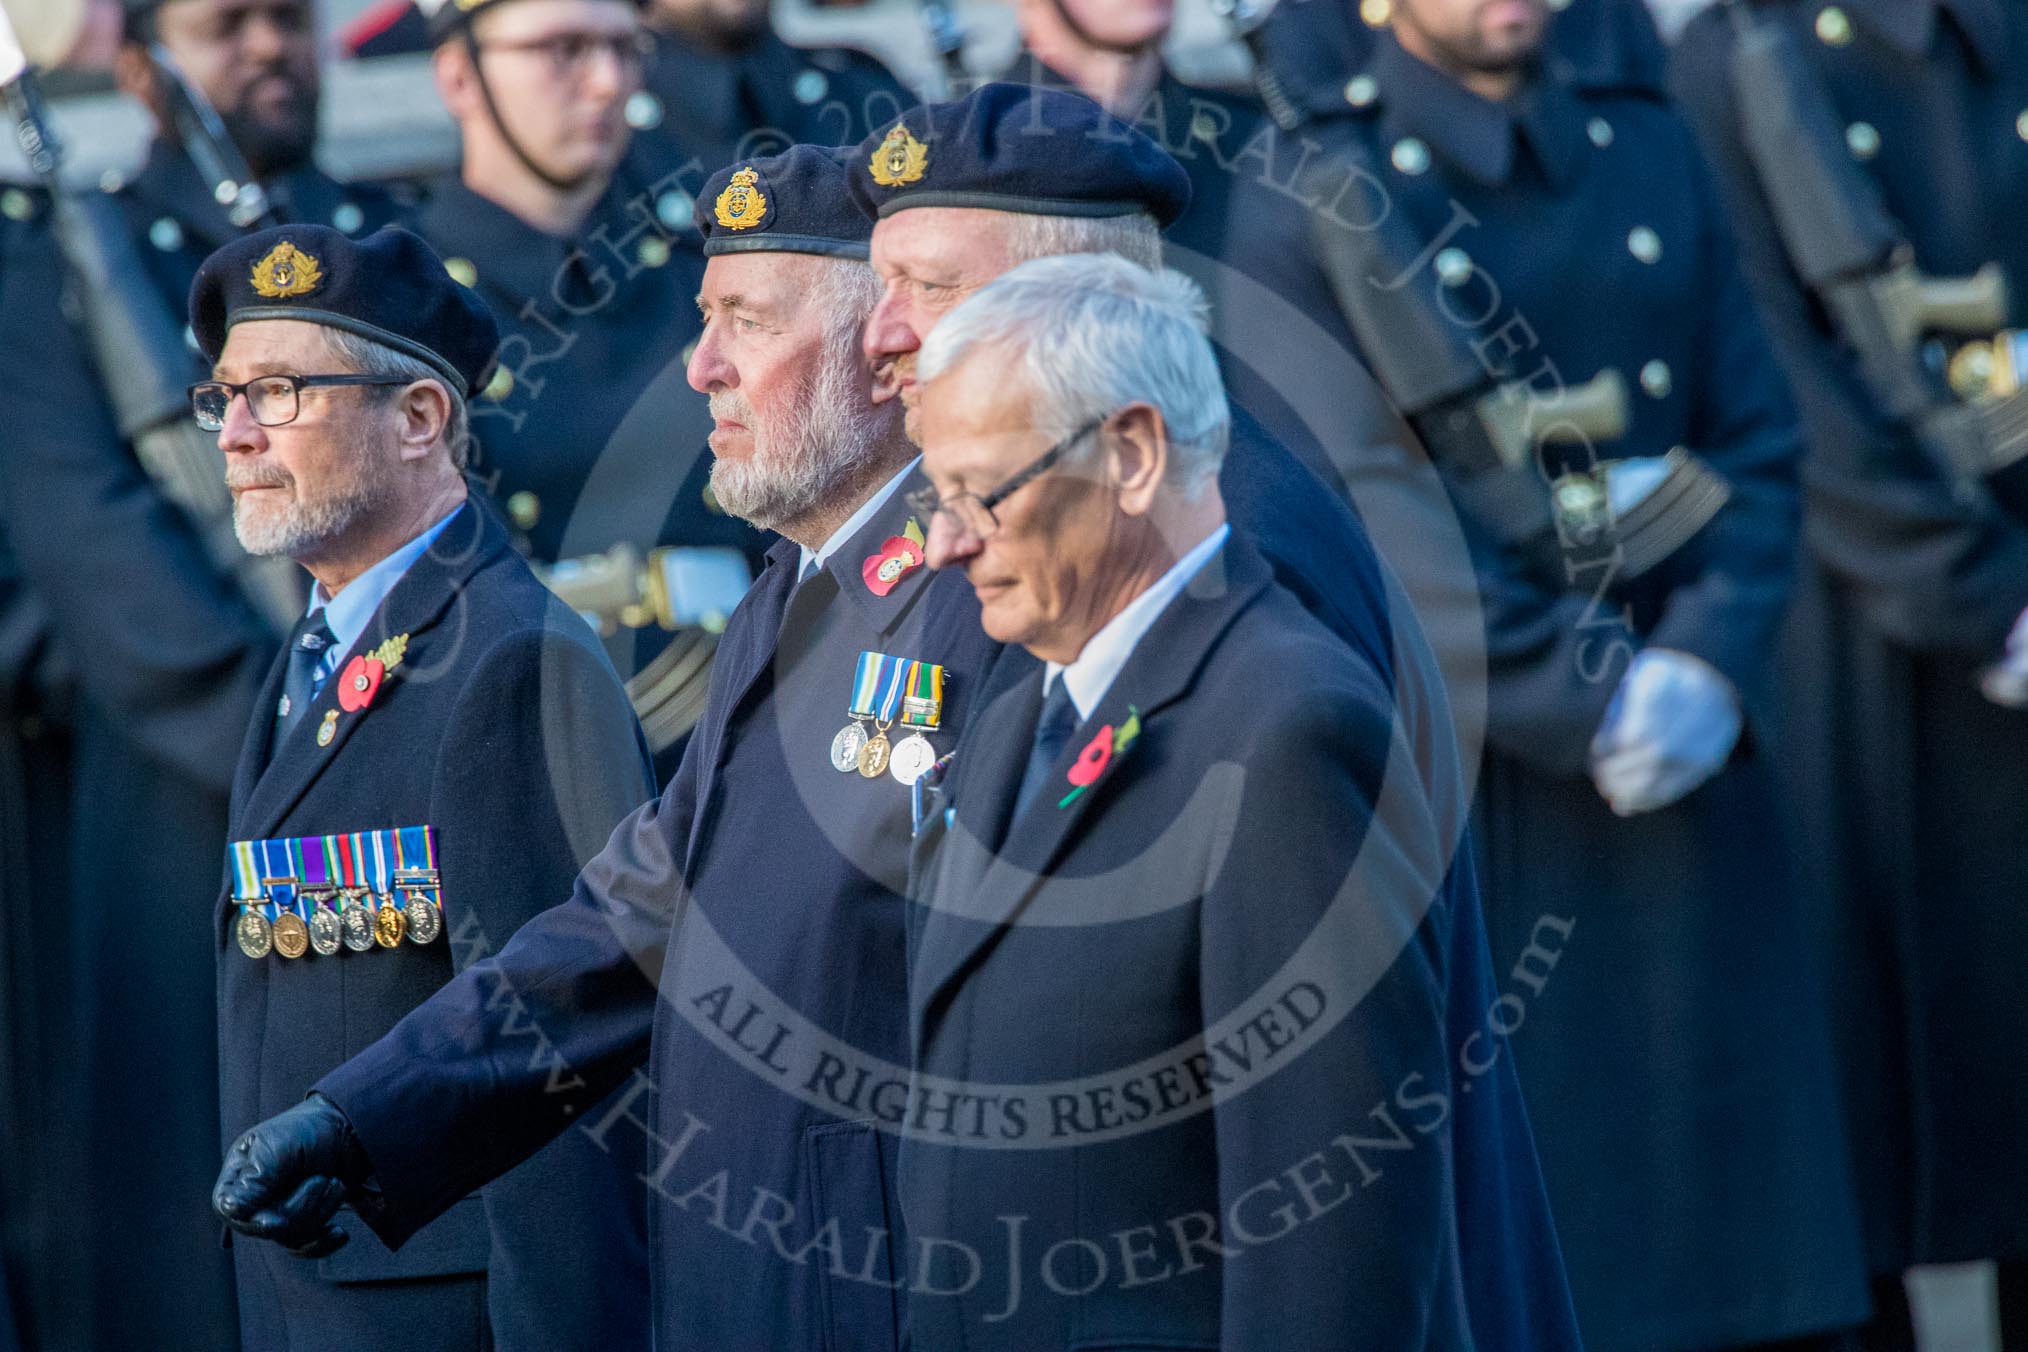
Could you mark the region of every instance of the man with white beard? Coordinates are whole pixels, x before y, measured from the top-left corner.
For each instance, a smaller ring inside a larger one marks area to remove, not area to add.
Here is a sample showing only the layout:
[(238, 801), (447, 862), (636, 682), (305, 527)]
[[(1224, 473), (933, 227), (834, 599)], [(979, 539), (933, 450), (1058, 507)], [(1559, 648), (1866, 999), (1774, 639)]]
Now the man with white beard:
[[(982, 633), (975, 595), (962, 575), (931, 573), (908, 495), (925, 487), (892, 384), (876, 385), (859, 340), (882, 289), (867, 262), (872, 222), (853, 204), (838, 153), (801, 146), (719, 171), (698, 198), (709, 260), (699, 299), (706, 327), (688, 367), (691, 386), (711, 397), (714, 493), (728, 510), (784, 536), (722, 637), (706, 711), (665, 794), (624, 821), (565, 902), (531, 920), (496, 956), (475, 965), (231, 1153), (214, 1200), (239, 1232), (297, 1246), (329, 1243), (334, 1213), (348, 1199), (381, 1241), (399, 1246), (469, 1189), (511, 1167), (570, 1125), (625, 1159), (648, 1161), (640, 1180), (654, 1210), (655, 1345), (673, 1348), (900, 1348), (906, 1295), (962, 1279), (963, 1255), (931, 1238), (905, 1238), (892, 1194), (895, 1130), (960, 1105), (913, 1101), (908, 1080), (905, 896), (915, 780), (954, 745), (995, 644)], [(625, 1081), (613, 1108), (592, 1106)]]

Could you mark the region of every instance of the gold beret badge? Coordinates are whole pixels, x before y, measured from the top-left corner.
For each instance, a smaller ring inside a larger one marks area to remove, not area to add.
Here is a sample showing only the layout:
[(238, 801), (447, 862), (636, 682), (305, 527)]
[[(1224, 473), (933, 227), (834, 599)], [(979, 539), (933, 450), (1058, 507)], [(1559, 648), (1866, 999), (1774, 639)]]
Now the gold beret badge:
[(749, 166), (734, 172), (727, 187), (718, 196), (714, 205), (715, 218), (720, 227), (735, 230), (752, 228), (760, 223), (767, 210), (767, 199), (759, 189), (757, 172)]
[(906, 126), (898, 123), (887, 135), (871, 157), (870, 172), (876, 184), (885, 187), (897, 187), (920, 181), (926, 172), (928, 148), (914, 137)]
[(252, 285), (257, 294), (265, 298), (276, 299), (308, 295), (316, 291), (324, 281), (319, 260), (283, 240), (254, 266), (252, 273)]

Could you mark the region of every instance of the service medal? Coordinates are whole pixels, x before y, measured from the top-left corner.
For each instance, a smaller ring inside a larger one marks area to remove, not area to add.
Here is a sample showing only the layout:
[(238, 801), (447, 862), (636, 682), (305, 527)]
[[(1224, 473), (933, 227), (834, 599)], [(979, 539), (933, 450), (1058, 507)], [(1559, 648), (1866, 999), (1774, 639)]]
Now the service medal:
[(319, 903), (312, 911), (308, 923), (309, 942), (313, 950), (321, 956), (335, 956), (342, 948), (342, 925), (338, 913), (328, 905)]
[(866, 744), (867, 736), (862, 725), (855, 721), (842, 728), (833, 739), (830, 750), (831, 763), (836, 770), (842, 773), (849, 773), (856, 770), (861, 749)]
[(877, 732), (859, 750), (857, 758), (858, 773), (865, 779), (877, 779), (887, 769), (890, 753), (890, 744), (884, 732)]
[(408, 898), (404, 911), (408, 938), (414, 943), (426, 945), (436, 939), (441, 931), (441, 914), (437, 905), (430, 901), (419, 891), (413, 891), (407, 894)]
[(291, 911), (282, 913), (271, 926), (275, 950), (284, 958), (292, 960), (302, 957), (309, 949), (308, 927), (300, 916)]
[(390, 949), (397, 948), (404, 936), (407, 926), (406, 915), (402, 909), (394, 905), (391, 898), (386, 898), (376, 913), (374, 925), (374, 938), (382, 947)]
[(936, 753), (928, 740), (919, 734), (912, 734), (895, 746), (891, 754), (889, 772), (900, 783), (910, 786), (935, 763)]
[(270, 924), (255, 904), (242, 907), (242, 913), (235, 926), (236, 939), (243, 953), (256, 960), (264, 958), (273, 948), (273, 938)]
[(339, 917), (343, 944), (352, 951), (363, 952), (373, 947), (374, 942), (372, 914), (364, 903), (369, 893), (364, 889), (350, 889), (345, 893)]

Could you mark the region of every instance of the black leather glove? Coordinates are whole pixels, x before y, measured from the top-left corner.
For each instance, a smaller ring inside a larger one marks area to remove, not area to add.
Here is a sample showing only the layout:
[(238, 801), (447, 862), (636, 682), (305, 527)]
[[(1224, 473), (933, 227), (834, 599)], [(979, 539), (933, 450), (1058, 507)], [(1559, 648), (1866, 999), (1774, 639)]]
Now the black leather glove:
[(343, 1112), (327, 1098), (313, 1093), (302, 1103), (253, 1127), (231, 1146), (213, 1193), (213, 1209), (235, 1232), (273, 1241), (301, 1257), (323, 1257), (343, 1246), (349, 1238), (332, 1220), (351, 1190), (371, 1176), (371, 1164)]

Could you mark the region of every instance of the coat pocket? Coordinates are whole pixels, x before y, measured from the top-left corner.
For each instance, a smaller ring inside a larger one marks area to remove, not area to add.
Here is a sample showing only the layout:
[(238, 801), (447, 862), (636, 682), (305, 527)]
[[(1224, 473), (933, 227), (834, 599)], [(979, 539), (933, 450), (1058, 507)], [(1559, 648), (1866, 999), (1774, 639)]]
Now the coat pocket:
[(835, 1224), (839, 1250), (835, 1260), (812, 1256), (823, 1324), (825, 1352), (897, 1352), (901, 1344), (901, 1303), (906, 1297), (898, 1283), (905, 1242), (898, 1232), (899, 1212), (895, 1200), (895, 1141), (870, 1121), (828, 1123), (806, 1129), (803, 1145), (814, 1229)]

